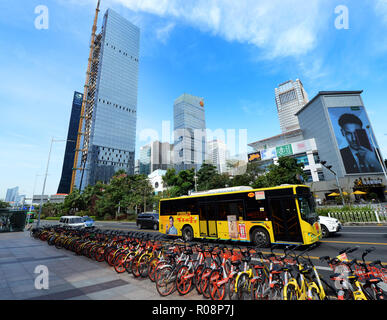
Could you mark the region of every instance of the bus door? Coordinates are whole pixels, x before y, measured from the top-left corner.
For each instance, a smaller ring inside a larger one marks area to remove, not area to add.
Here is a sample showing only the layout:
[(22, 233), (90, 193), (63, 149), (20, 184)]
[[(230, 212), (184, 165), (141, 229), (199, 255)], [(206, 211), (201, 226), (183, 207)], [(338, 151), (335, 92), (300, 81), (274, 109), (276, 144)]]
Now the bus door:
[(295, 199), (291, 198), (281, 197), (283, 198), (271, 198), (269, 202), (271, 211), (273, 229), (276, 242), (282, 241), (297, 242), (303, 242), (302, 234), (296, 206)]
[(199, 203), (199, 208), (200, 212), (199, 216), (200, 236), (205, 237), (217, 237), (218, 233), (217, 232), (217, 222), (216, 218), (217, 216), (217, 211), (218, 209), (216, 203), (210, 203), (206, 202), (208, 203)]

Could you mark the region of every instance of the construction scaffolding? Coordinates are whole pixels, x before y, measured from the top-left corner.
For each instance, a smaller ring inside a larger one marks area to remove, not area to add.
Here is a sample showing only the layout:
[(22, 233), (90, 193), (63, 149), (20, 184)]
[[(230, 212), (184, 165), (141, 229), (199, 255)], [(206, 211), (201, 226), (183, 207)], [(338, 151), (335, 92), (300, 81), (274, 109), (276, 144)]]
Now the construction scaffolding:
[[(82, 172), (79, 189), (81, 189), (82, 185), (83, 176), (87, 159), (88, 157), (90, 141), (90, 135), (96, 95), (96, 86), (101, 46), (102, 33), (96, 35), (97, 26), (100, 3), (100, 0), (98, 0), (92, 30), (88, 63), (84, 88), (84, 92), (81, 110), (75, 153), (71, 182), (70, 193), (72, 192), (75, 185), (76, 174), (78, 170)], [(80, 165), (78, 168), (79, 157), (79, 153), (81, 153)], [(82, 135), (83, 137), (82, 149), (81, 147)]]

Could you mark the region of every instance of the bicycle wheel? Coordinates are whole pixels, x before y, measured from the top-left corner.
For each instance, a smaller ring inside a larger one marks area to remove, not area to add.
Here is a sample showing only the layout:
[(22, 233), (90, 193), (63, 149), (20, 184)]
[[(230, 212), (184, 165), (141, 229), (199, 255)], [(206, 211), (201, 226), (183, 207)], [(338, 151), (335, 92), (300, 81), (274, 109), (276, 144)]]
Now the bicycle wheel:
[(234, 274), (229, 280), (227, 284), (227, 288), (228, 294), (230, 300), (237, 300), (237, 294), (236, 296), (235, 286), (236, 282), (237, 274)]
[(201, 264), (197, 266), (194, 273), (195, 274), (194, 278), (196, 290), (197, 290), (198, 294), (202, 294), (201, 287), (200, 289), (201, 276), (203, 271), (205, 267), (205, 265), (203, 264)]
[(251, 288), (250, 292), (251, 296), (251, 300), (256, 300), (256, 292), (258, 285), (258, 284), (260, 280), (258, 279), (255, 279), (251, 280)]
[(318, 292), (317, 288), (313, 287), (309, 290), (308, 296), (309, 298), (307, 299), (312, 300), (320, 300), (319, 291)]
[(138, 264), (139, 262), (138, 270), (140, 274), (140, 276), (144, 278), (148, 276), (148, 264), (150, 260), (151, 256), (147, 254), (145, 255), (144, 255), (140, 258)]
[(284, 290), (284, 300), (296, 300), (298, 299), (297, 294), (297, 290), (294, 284), (289, 283)]
[(117, 273), (121, 273), (125, 272), (125, 268), (124, 264), (125, 258), (126, 255), (123, 253), (119, 253), (116, 258), (114, 264), (114, 268)]
[(174, 290), (176, 287), (176, 276), (173, 267), (171, 266), (166, 265), (159, 269), (156, 280), (156, 288), (158, 292), (161, 296), (167, 296), (171, 294)]
[(254, 294), (254, 300), (268, 300), (268, 295), (265, 295), (266, 290), (268, 290), (268, 283), (264, 281), (261, 280), (257, 282)]
[(132, 261), (132, 272), (133, 276), (138, 277), (140, 277), (139, 266), (139, 260), (141, 256), (138, 255), (134, 257)]
[(151, 259), (148, 264), (148, 275), (149, 279), (153, 282), (155, 281), (155, 278), (156, 268), (159, 261), (159, 258), (155, 257), (156, 258)]
[(242, 274), (241, 274), (237, 281), (236, 287), (237, 289), (237, 296), (238, 300), (248, 300), (251, 298), (250, 287), (250, 280), (248, 274), (244, 273)]
[(193, 273), (190, 278), (190, 273), (189, 268), (187, 265), (183, 265), (181, 266), (180, 266), (177, 272), (176, 281), (176, 288), (180, 295), (184, 295), (188, 293), (192, 286)]
[(120, 251), (121, 250), (115, 250), (111, 251), (108, 255), (107, 259), (107, 263), (111, 266), (115, 265), (114, 264), (114, 261), (117, 255)]
[(124, 262), (124, 266), (126, 271), (130, 274), (132, 273), (132, 262), (135, 256), (135, 254), (134, 253), (130, 253), (126, 258)]
[(104, 260), (104, 254), (105, 248), (102, 246), (100, 246), (95, 250), (94, 257), (97, 262), (103, 262)]
[(218, 284), (219, 282), (223, 280), (222, 270), (220, 269), (216, 269), (211, 272), (211, 273), (209, 277), (210, 281), (209, 282), (209, 288), (210, 296), (212, 300), (222, 300), (225, 298), (226, 294), (226, 287), (225, 282), (224, 282), (219, 285)]
[(209, 281), (209, 277), (212, 271), (212, 269), (208, 267), (205, 267), (203, 271), (200, 280), (200, 288), (202, 293), (205, 298), (209, 299), (210, 298), (209, 285), (208, 287)]

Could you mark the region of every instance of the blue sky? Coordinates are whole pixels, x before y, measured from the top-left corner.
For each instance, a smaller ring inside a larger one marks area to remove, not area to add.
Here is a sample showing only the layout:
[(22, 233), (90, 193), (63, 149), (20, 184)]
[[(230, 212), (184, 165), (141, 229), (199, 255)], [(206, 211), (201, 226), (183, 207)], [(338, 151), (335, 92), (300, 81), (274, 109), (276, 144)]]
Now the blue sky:
[[(204, 97), (207, 127), (211, 129), (247, 129), (247, 141), (251, 142), (280, 133), (274, 98), (274, 88), (288, 79), (301, 79), (310, 99), (320, 90), (364, 90), (363, 99), (383, 155), (387, 157), (386, 101), (387, 65), (387, 0), (352, 1), (338, 0), (194, 0), (102, 0), (99, 27), (102, 22), (102, 15), (109, 6), (141, 28), (137, 132), (151, 127), (161, 133), (162, 120), (173, 121), (173, 100), (185, 92)], [(0, 153), (0, 199), (5, 197), (6, 188), (20, 186), (20, 192), (31, 196), (36, 174), (44, 174), (51, 137), (63, 140), (67, 134), (73, 91), (82, 91), (87, 67), (88, 47), (96, 0), (0, 0)], [(55, 194), (60, 179), (65, 143), (54, 143), (45, 193)], [(48, 8), (48, 29), (35, 29), (35, 8), (41, 4)], [(342, 12), (334, 13), (338, 5), (344, 5), (348, 10), (349, 29), (336, 29), (335, 22)], [(38, 175), (35, 193), (41, 193), (43, 178)], [(141, 141), (138, 134), (136, 150), (148, 141)]]

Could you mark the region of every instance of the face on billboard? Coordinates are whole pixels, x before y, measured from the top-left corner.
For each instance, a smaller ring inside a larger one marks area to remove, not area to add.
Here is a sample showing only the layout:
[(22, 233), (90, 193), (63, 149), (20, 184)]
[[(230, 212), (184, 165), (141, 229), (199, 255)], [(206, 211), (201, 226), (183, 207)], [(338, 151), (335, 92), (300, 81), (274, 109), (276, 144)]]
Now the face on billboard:
[(377, 156), (378, 147), (371, 143), (376, 140), (373, 135), (371, 140), (370, 131), (366, 127), (370, 125), (363, 107), (332, 107), (328, 109), (336, 139), (344, 165), (347, 174), (382, 172), (381, 166)]

